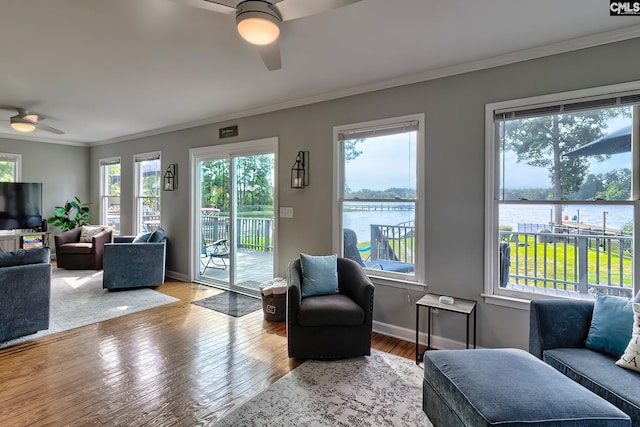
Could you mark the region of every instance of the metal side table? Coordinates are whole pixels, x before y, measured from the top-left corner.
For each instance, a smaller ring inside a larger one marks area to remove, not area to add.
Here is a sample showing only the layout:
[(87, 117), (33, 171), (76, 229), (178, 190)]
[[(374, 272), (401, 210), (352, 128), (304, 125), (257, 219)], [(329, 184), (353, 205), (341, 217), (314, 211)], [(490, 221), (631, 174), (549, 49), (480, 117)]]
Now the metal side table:
[(449, 304), (441, 303), (439, 300), (440, 295), (427, 293), (416, 302), (416, 365), (423, 361), (423, 353), (419, 353), (419, 316), (421, 307), (425, 307), (428, 309), (427, 326), (427, 350), (431, 347), (431, 340), (432, 318), (431, 320), (432, 309), (438, 309), (444, 311), (459, 313), (466, 315), (466, 347), (468, 350), (470, 343), (470, 317), (473, 313), (473, 348), (476, 348), (476, 301), (454, 298), (454, 304)]

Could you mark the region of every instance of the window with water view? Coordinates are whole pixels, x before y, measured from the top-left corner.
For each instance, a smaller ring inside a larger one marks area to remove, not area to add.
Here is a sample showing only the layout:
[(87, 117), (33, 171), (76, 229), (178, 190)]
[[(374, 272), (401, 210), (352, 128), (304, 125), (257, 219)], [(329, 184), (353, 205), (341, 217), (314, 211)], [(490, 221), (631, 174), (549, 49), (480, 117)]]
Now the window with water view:
[(373, 275), (403, 278), (416, 278), (418, 240), (420, 235), (417, 230), (416, 213), (419, 197), (417, 173), (420, 119), (416, 116), (387, 122), (356, 125), (351, 128), (342, 128), (337, 132), (342, 172), (340, 203), (343, 246), (343, 255), (358, 262)]
[(625, 94), (594, 100), (579, 100), (536, 108), (494, 112), (495, 150), (497, 154), (495, 164), (492, 215), (495, 247), (490, 258), (494, 270), (493, 293), (506, 295), (528, 293), (590, 299), (597, 292), (628, 297), (633, 295), (633, 260), (634, 210), (639, 196), (632, 183), (637, 181), (638, 171), (634, 171), (632, 134), (638, 132), (633, 128), (634, 116), (638, 114), (638, 96)]

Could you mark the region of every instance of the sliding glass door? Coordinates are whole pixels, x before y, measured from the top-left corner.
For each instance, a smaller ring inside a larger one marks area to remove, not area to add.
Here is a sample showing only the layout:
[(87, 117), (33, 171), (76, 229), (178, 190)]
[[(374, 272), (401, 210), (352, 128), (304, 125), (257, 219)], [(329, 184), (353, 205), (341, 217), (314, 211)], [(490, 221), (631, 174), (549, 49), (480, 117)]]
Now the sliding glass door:
[(192, 240), (194, 244), (194, 281), (258, 296), (260, 283), (273, 278), (276, 228), (274, 211), (275, 199), (275, 155), (277, 144), (276, 139), (268, 139), (192, 150), (192, 163), (194, 182), (194, 190)]

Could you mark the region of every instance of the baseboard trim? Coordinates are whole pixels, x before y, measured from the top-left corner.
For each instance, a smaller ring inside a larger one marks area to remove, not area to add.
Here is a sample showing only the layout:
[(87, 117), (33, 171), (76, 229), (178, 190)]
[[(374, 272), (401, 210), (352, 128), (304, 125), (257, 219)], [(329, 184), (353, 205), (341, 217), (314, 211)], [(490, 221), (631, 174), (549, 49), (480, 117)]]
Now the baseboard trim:
[[(415, 342), (416, 337), (415, 330), (375, 321), (373, 321), (373, 331), (385, 335), (411, 342)], [(440, 349), (466, 349), (466, 344), (462, 342), (439, 336), (431, 334), (431, 346)], [(419, 343), (426, 346), (427, 340), (427, 336), (426, 332), (419, 332), (418, 337)]]
[(188, 275), (187, 275), (173, 271), (167, 270), (165, 274), (167, 278), (169, 278), (180, 281), (185, 282), (190, 282)]

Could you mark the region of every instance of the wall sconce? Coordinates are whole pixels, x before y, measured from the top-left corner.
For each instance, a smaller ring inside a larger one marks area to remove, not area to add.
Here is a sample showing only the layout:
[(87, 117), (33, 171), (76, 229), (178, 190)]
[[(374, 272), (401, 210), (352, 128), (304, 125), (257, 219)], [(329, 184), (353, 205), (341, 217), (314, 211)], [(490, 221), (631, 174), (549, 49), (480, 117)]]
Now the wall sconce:
[(297, 154), (296, 159), (291, 169), (291, 189), (304, 189), (309, 183), (309, 172), (308, 168), (309, 152), (307, 151), (299, 151)]
[(163, 183), (164, 183), (163, 187), (164, 191), (174, 191), (177, 187), (177, 164), (169, 164), (163, 178)]

